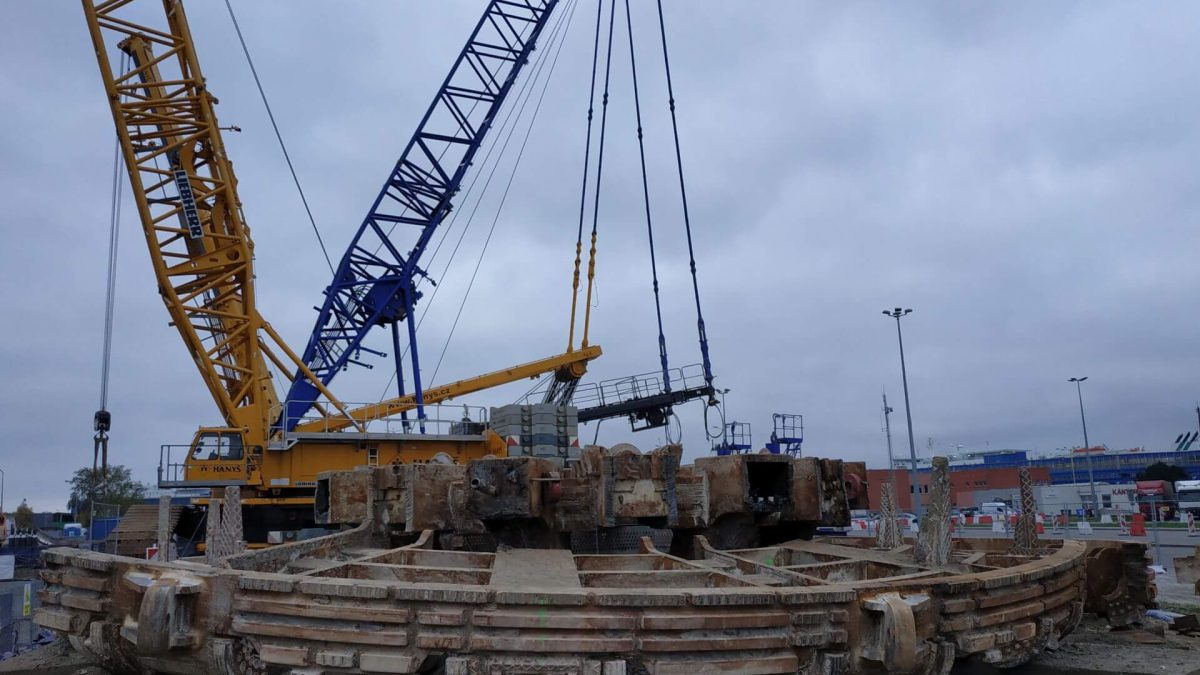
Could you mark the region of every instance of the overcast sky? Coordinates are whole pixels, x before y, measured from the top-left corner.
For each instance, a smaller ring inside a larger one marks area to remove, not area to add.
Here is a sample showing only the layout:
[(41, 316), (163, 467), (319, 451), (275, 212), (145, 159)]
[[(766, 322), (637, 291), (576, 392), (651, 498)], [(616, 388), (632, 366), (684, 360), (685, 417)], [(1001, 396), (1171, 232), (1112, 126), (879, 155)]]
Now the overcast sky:
[[(886, 462), (880, 395), (887, 390), (898, 449), (907, 449), (895, 324), (881, 309), (913, 307), (904, 324), (916, 450), (1025, 448), (1047, 451), (1082, 443), (1072, 376), (1082, 376), (1092, 443), (1165, 449), (1179, 432), (1196, 428), (1200, 193), (1197, 185), (1200, 5), (1189, 2), (825, 3), (664, 0), (704, 310), (719, 387), (728, 388), (727, 417), (752, 423), (756, 445), (768, 440), (773, 411), (805, 414), (806, 454)], [(0, 462), (10, 511), (24, 497), (38, 510), (63, 508), (71, 470), (91, 463), (92, 415), (98, 404), (113, 127), (80, 6), (72, 0), (0, 2), (0, 253), (3, 385), (0, 389)], [(483, 2), (234, 0), (241, 24), (331, 256), (339, 257), (480, 13)], [(580, 0), (515, 179), (436, 381), (445, 382), (556, 353), (565, 347), (595, 4)], [(302, 349), (330, 276), (292, 184), (222, 2), (188, 3), (197, 49), (223, 124), (242, 127), (226, 136), (255, 243), (259, 307), (292, 345)], [(162, 443), (187, 443), (196, 427), (221, 421), (159, 299), (143, 239), (126, 187), (113, 350), (111, 459), (151, 483)], [(656, 370), (658, 359), (626, 43), (616, 41), (592, 337), (606, 351), (588, 376), (594, 380)], [(634, 19), (667, 341), (673, 367), (700, 361), (652, 3), (637, 1)], [(448, 271), (445, 253), (432, 266), (442, 286), (421, 332), (428, 380), (447, 337), (516, 154), (510, 148)], [(388, 389), (387, 361), (372, 370), (346, 373), (333, 386), (343, 401), (375, 401)], [(699, 403), (679, 412), (687, 457), (709, 452)], [(615, 419), (600, 427), (600, 443), (660, 444), (662, 432), (631, 433)], [(530, 386), (519, 384), (462, 400), (475, 406), (509, 403)]]

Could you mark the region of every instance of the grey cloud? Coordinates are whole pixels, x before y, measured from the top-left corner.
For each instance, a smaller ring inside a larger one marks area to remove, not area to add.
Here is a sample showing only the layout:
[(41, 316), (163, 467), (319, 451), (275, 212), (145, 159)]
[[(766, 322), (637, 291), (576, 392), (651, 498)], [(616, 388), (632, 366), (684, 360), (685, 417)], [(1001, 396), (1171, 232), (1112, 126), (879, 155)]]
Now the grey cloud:
[[(878, 311), (899, 303), (917, 310), (904, 323), (918, 447), (1020, 447), (1047, 450), (1080, 442), (1074, 398), (1066, 377), (1083, 374), (1093, 441), (1160, 448), (1195, 422), (1197, 244), (1200, 201), (1193, 164), (1200, 151), (1194, 113), (1200, 94), (1193, 31), (1200, 8), (1184, 2), (1144, 5), (1110, 2), (891, 5), (667, 0), (673, 64), (706, 316), (720, 385), (730, 388), (728, 417), (753, 422), (757, 442), (766, 440), (772, 411), (805, 413), (811, 453), (882, 461), (879, 393), (902, 408), (894, 328)], [(26, 497), (39, 508), (62, 507), (69, 470), (90, 462), (90, 422), (97, 398), (112, 129), (83, 20), (75, 2), (0, 3), (0, 196), (4, 200), (2, 265), (5, 387), (0, 391), (0, 457), (11, 505)], [(465, 37), (482, 3), (346, 2), (234, 2), (331, 253), (339, 254)], [(446, 381), (562, 350), (576, 223), (593, 9), (581, 5), (517, 178), (438, 378)], [(222, 4), (191, 2), (189, 15), (222, 121), (245, 129), (227, 139), (256, 243), (259, 299), (266, 315), (294, 344), (303, 343), (328, 274), (291, 186)], [(161, 306), (132, 209), (125, 200), (113, 382), (114, 459), (151, 481), (160, 443), (187, 441), (196, 426), (218, 418)], [(599, 298), (592, 331), (607, 355), (592, 367), (595, 379), (654, 370), (657, 356), (624, 46), (619, 40), (601, 223)], [(668, 343), (675, 365), (699, 360), (649, 3), (635, 4)], [(493, 214), (482, 208), (423, 328), (428, 368), (436, 361)], [(375, 400), (386, 385), (385, 368), (343, 375), (337, 390), (347, 400)], [(708, 451), (700, 407), (679, 412), (689, 457)], [(600, 427), (600, 441), (662, 442), (661, 434), (631, 436), (614, 420)], [(464, 403), (504, 403), (528, 388), (522, 382)]]

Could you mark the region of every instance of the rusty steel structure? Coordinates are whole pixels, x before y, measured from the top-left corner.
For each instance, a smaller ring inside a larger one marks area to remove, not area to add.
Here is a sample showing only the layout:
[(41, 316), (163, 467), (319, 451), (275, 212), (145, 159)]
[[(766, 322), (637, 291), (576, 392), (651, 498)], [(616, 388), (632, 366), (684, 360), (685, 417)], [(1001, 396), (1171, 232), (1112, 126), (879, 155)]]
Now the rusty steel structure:
[[(227, 555), (211, 565), (199, 558), (163, 563), (71, 549), (46, 551), (38, 624), (69, 636), (72, 644), (119, 672), (250, 673), (591, 673), (802, 673), (814, 675), (944, 674), (961, 658), (1008, 666), (1026, 662), (1070, 632), (1088, 610), (1120, 623), (1154, 600), (1153, 576), (1145, 571), (1145, 546), (1043, 539), (1034, 551), (1016, 552), (1008, 540), (950, 539), (944, 564), (918, 557), (911, 538), (892, 550), (873, 548), (873, 540), (812, 536), (817, 524), (845, 524), (865, 498), (862, 463), (760, 454), (710, 457), (683, 466), (678, 445), (643, 454), (628, 447), (588, 448), (573, 465), (533, 457), (487, 458), (463, 464), (401, 464), (322, 474), (317, 517), (343, 529), (329, 536)], [(603, 553), (579, 552), (578, 536), (625, 529), (643, 535)]]

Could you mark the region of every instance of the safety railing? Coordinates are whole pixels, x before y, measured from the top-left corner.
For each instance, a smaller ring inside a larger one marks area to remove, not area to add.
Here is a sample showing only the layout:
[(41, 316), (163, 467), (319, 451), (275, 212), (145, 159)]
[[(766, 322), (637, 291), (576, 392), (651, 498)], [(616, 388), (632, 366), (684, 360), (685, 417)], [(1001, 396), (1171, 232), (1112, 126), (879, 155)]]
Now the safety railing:
[(158, 487), (167, 488), (187, 485), (185, 479), (186, 461), (192, 446), (184, 444), (162, 444), (160, 448), (160, 455), (157, 479)]
[[(589, 383), (582, 383), (578, 386), (572, 399), (572, 405), (582, 408), (607, 405), (654, 396), (666, 393), (662, 371), (656, 371)], [(701, 364), (693, 364), (671, 369), (667, 373), (671, 391), (700, 387), (705, 384), (703, 368)], [(531, 393), (521, 402), (528, 402), (537, 395)]]
[(752, 440), (752, 428), (750, 423), (744, 422), (731, 421), (726, 424), (722, 435), (712, 441), (712, 451), (718, 455), (743, 454), (751, 452), (754, 448)]

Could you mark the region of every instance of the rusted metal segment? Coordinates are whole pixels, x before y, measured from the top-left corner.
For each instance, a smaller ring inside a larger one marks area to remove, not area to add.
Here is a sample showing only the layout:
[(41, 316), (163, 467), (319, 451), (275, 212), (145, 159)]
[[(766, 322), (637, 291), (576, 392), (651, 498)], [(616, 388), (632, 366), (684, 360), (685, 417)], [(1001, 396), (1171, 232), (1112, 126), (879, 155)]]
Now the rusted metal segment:
[(697, 537), (697, 544), (703, 555), (701, 560), (716, 567), (728, 570), (753, 583), (772, 586), (791, 586), (822, 585), (827, 583), (824, 579), (814, 576), (808, 576), (781, 564), (790, 550), (775, 547), (746, 551), (723, 551), (713, 548), (705, 538)]
[(141, 572), (129, 572), (123, 578), (129, 587), (143, 595), (136, 621), (126, 620), (121, 627), (121, 636), (134, 645), (139, 655), (161, 656), (176, 648), (189, 648), (195, 646), (203, 636), (194, 632), (191, 621), (194, 599), (204, 583), (201, 579), (185, 574), (155, 576)]
[(1196, 546), (1191, 555), (1173, 558), (1173, 567), (1178, 582), (1188, 584), (1197, 584), (1197, 588), (1200, 589), (1200, 546)]
[(924, 595), (901, 596), (897, 593), (886, 593), (863, 601), (862, 606), (867, 612), (879, 615), (874, 620), (874, 630), (866, 634), (862, 648), (863, 657), (881, 664), (888, 673), (912, 673), (918, 666), (918, 646), (921, 642), (917, 633), (917, 622), (913, 612), (927, 607), (931, 599)]
[(370, 521), (374, 527), (399, 535), (436, 529), (449, 547), (467, 546), (469, 541), (492, 541), (487, 545), (548, 548), (562, 546), (561, 535), (636, 524), (675, 531), (671, 553), (692, 557), (692, 535), (706, 536), (720, 548), (755, 546), (810, 536), (818, 524), (848, 525), (848, 508), (865, 497), (863, 464), (774, 455), (747, 455), (705, 458), (690, 466), (680, 466), (681, 446), (669, 445), (644, 454), (630, 446), (585, 448), (578, 463), (538, 457), (483, 458), (464, 464), (414, 464), (364, 468), (318, 475), (317, 514), (321, 523), (355, 525)]
[(865, 462), (842, 461), (841, 474), (845, 487), (845, 492), (848, 509), (852, 510), (865, 509), (869, 508), (867, 489), (867, 471)]
[[(176, 672), (249, 673), (261, 668), (345, 672), (415, 672), (435, 657), (463, 672), (620, 672), (618, 665), (651, 673), (694, 673), (717, 667), (736, 672), (865, 673), (939, 673), (958, 657), (1010, 664), (1027, 658), (1071, 629), (1082, 607), (1084, 543), (1047, 542), (1054, 550), (1035, 560), (1005, 554), (1006, 542), (980, 542), (956, 551), (947, 569), (913, 566), (905, 555), (820, 541), (799, 541), (753, 549), (722, 551), (699, 539), (705, 558), (692, 561), (661, 552), (644, 540), (641, 553), (629, 555), (572, 555), (566, 551), (505, 550), (494, 554), (438, 550), (432, 531), (401, 547), (388, 547), (385, 534), (358, 529), (330, 537), (232, 556), (222, 568), (184, 561), (164, 564), (58, 548), (46, 554), (47, 601), (37, 617), (40, 624), (80, 636), (112, 634), (107, 650), (138, 665)], [(993, 556), (997, 568), (975, 572), (960, 561), (981, 551)], [(98, 601), (87, 605), (67, 598), (85, 589)]]
[(224, 487), (224, 498), (219, 500), (215, 499), (210, 500), (207, 512), (206, 525), (206, 556), (208, 564), (215, 564), (222, 559), (245, 550), (245, 542), (243, 538), (242, 511), (239, 486)]
[(951, 517), (950, 508), (951, 502), (948, 459), (944, 457), (934, 457), (932, 461), (930, 495), (930, 501), (926, 512), (922, 515), (915, 553), (917, 562), (937, 566), (946, 565), (950, 561), (951, 538)]
[(173, 523), (171, 517), (171, 497), (168, 493), (159, 496), (157, 517), (156, 544), (159, 559), (163, 561), (169, 561), (174, 558), (173, 544), (171, 537), (171, 530)]
[(1033, 491), (1032, 482), (1028, 467), (1018, 467), (1019, 490), (1021, 509), (1014, 535), (1014, 552), (1020, 554), (1031, 555), (1037, 550), (1038, 544), (1036, 519), (1037, 505)]
[(1140, 622), (1147, 608), (1155, 608), (1156, 588), (1154, 581), (1154, 573), (1149, 567), (1151, 562), (1145, 545), (1127, 542), (1101, 542), (1089, 541), (1087, 555), (1088, 574), (1085, 610), (1106, 618), (1110, 625), (1121, 627)]
[(892, 550), (898, 548), (902, 543), (903, 539), (900, 531), (894, 503), (893, 488), (891, 482), (882, 482), (881, 487), (881, 504), (876, 536), (876, 547), (885, 550)]
[[(942, 563), (914, 563), (910, 544), (879, 551), (868, 540), (776, 540), (790, 531), (844, 519), (858, 494), (854, 463), (757, 455), (679, 466), (677, 445), (650, 453), (589, 449), (572, 465), (530, 457), (477, 460), (466, 465), (418, 464), (366, 468), (322, 476), (317, 503), (325, 519), (349, 528), (328, 536), (224, 557), (214, 566), (186, 560), (167, 564), (65, 549), (47, 551), (39, 624), (60, 632), (120, 670), (150, 669), (178, 673), (413, 673), (442, 663), (446, 673), (685, 673), (724, 672), (865, 675), (946, 673), (957, 657), (1010, 666), (1027, 660), (1074, 628), (1083, 609), (1085, 543), (1049, 540), (1034, 556), (1012, 552), (1008, 540), (956, 540)], [(560, 535), (608, 523), (652, 524), (670, 529), (670, 550), (662, 552), (646, 536), (635, 554), (573, 555)], [(1152, 597), (1152, 577), (1133, 575), (1139, 548), (1121, 558), (1120, 571), (1130, 579), (1119, 598)], [(1125, 600), (1110, 599), (1103, 608), (1112, 615), (1126, 610)], [(1100, 551), (1096, 571), (1115, 565)], [(473, 537), (490, 543), (468, 546)]]

